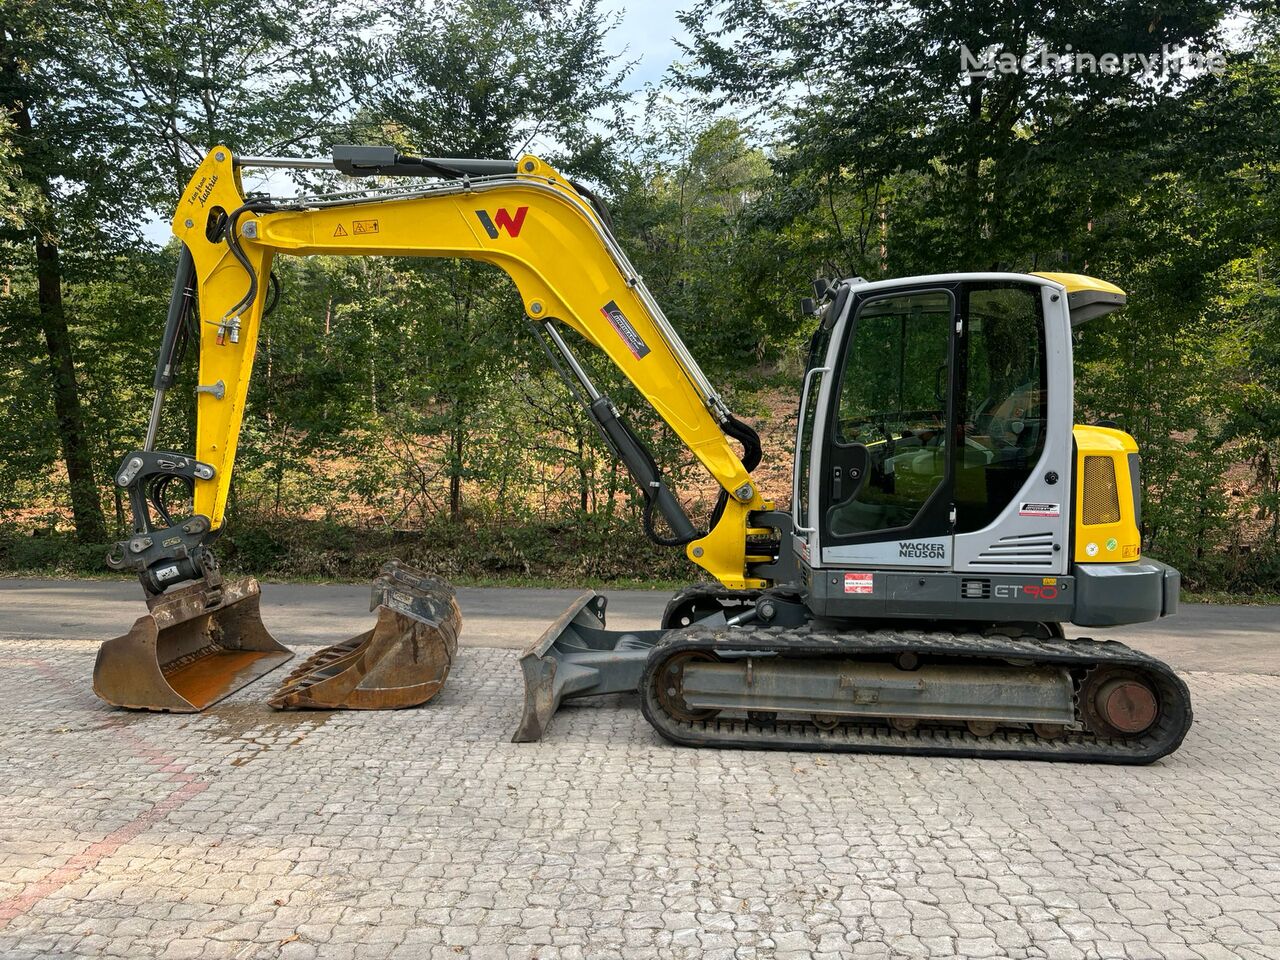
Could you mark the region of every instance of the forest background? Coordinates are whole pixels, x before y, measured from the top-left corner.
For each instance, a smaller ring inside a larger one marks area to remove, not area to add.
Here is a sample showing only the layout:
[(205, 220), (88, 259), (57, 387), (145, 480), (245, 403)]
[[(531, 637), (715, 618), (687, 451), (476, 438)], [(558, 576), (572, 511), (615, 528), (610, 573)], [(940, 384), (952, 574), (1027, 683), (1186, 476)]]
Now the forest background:
[[(542, 156), (607, 200), (618, 237), (709, 377), (766, 439), (765, 494), (788, 503), (796, 402), (811, 325), (796, 306), (816, 277), (882, 278), (966, 270), (1065, 270), (1100, 276), (1128, 290), (1129, 307), (1076, 332), (1076, 421), (1116, 420), (1143, 449), (1144, 551), (1179, 567), (1190, 591), (1267, 599), (1280, 589), (1280, 20), (1272, 3), (1029, 2), (688, 0), (679, 58), (662, 80), (637, 91), (627, 80), (636, 63), (615, 55), (619, 17), (593, 0), (411, 0), (391, 6), (306, 0), (0, 0), (0, 571), (98, 575), (108, 543), (128, 534), (127, 506), (111, 479), (121, 456), (141, 443), (151, 403), (151, 378), (178, 251), (157, 229), (208, 146), (224, 143), (242, 155), (324, 156), (333, 143), (385, 143), (422, 156)], [(498, 270), (463, 261), (315, 258), (277, 262), (284, 295), (262, 334), (220, 558), (234, 569), (269, 577), (365, 579), (391, 554), (466, 583), (685, 582), (695, 574), (681, 551), (652, 546), (641, 533), (639, 497), (532, 340), (513, 286)], [(1018, 54), (1071, 51), (1221, 56), (1222, 69), (962, 71), (961, 48)], [(693, 514), (706, 516), (716, 492), (675, 439), (605, 362), (591, 367), (671, 476)], [(194, 370), (171, 400), (161, 447), (189, 451)], [(250, 189), (313, 189), (275, 177)]]

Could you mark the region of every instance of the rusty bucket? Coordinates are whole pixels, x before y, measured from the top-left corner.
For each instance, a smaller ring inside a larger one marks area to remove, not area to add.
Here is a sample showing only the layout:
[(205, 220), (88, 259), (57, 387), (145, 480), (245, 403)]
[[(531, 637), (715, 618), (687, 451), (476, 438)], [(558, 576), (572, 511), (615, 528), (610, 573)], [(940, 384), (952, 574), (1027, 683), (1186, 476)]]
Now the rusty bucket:
[(267, 701), (275, 709), (395, 709), (423, 704), (442, 690), (456, 653), (462, 618), (452, 585), (393, 560), (384, 565), (373, 584), (370, 609), (378, 611), (375, 627), (349, 640), (322, 649), (293, 671)]
[(259, 609), (260, 587), (254, 578), (223, 582), (220, 591), (210, 592), (202, 582), (147, 600), (149, 613), (138, 619), (128, 633), (105, 642), (99, 649), (93, 676), (94, 693), (109, 704), (128, 708), (187, 713), (201, 711), (285, 663), (293, 654), (273, 638), (261, 620)]

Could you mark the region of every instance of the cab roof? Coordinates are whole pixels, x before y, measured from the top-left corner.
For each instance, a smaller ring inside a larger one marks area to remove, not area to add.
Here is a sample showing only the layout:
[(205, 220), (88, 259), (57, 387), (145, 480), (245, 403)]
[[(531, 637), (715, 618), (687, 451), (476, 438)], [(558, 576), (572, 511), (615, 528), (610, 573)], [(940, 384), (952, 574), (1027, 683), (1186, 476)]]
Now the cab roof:
[(970, 281), (1044, 281), (1061, 286), (1066, 292), (1072, 327), (1078, 326), (1090, 320), (1117, 310), (1126, 304), (1127, 296), (1124, 290), (1112, 283), (1082, 274), (1041, 272), (1026, 274), (1007, 272), (973, 272), (895, 278), (868, 282), (861, 278), (852, 278), (841, 285), (859, 292), (876, 292), (908, 285)]
[(1119, 309), (1127, 303), (1127, 296), (1124, 290), (1109, 282), (1081, 274), (1065, 273), (1036, 273), (1032, 276), (1044, 278), (1060, 284), (1066, 289), (1072, 327), (1078, 326), (1087, 321)]

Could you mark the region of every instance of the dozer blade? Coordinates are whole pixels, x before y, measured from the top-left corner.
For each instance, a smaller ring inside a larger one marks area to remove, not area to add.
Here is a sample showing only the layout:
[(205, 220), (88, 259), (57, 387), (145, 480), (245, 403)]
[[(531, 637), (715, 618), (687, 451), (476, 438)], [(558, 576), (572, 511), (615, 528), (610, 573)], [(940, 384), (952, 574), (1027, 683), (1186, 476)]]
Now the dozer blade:
[(290, 674), (267, 702), (276, 709), (395, 709), (419, 705), (433, 698), (443, 687), (456, 653), (462, 618), (452, 585), (391, 560), (381, 568), (379, 577), (373, 583), (370, 609), (378, 612), (374, 628), (344, 642), (321, 649)]
[(664, 630), (612, 631), (605, 629), (606, 596), (588, 592), (583, 594), (535, 641), (522, 652), (520, 663), (525, 686), (522, 716), (511, 742), (533, 742), (541, 739), (562, 701), (566, 699), (636, 691), (650, 650), (664, 634)]
[(294, 655), (272, 637), (261, 620), (259, 609), (260, 587), (254, 578), (225, 582), (215, 603), (209, 604), (205, 584), (199, 583), (147, 601), (149, 613), (138, 619), (128, 633), (102, 643), (95, 663), (93, 689), (105, 702), (126, 708), (188, 713), (199, 712), (283, 664)]

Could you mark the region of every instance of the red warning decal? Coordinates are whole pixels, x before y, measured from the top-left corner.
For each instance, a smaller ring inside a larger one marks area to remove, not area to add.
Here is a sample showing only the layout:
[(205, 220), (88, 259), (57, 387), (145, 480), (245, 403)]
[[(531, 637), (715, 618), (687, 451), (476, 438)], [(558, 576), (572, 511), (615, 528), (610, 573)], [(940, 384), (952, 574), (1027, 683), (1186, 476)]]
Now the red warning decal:
[(874, 590), (874, 574), (867, 572), (850, 572), (844, 574), (844, 593), (849, 594), (872, 594)]

